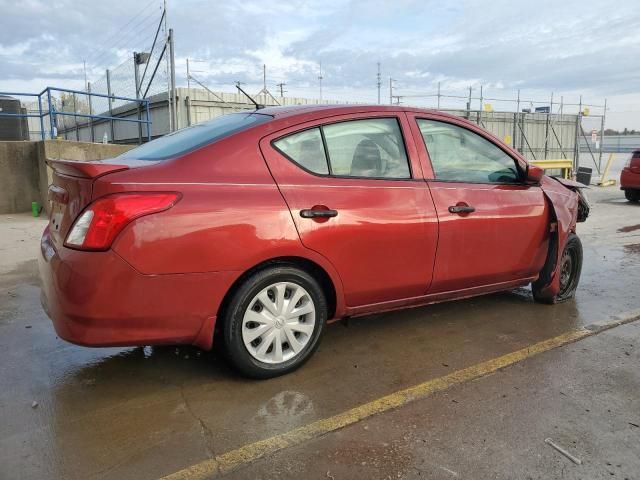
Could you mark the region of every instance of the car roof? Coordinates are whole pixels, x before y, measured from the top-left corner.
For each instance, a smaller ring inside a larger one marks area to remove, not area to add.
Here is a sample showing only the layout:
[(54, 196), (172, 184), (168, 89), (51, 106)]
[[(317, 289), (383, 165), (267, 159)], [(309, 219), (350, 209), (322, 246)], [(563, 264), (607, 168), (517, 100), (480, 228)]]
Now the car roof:
[(310, 115), (317, 114), (318, 117), (355, 113), (378, 112), (382, 112), (386, 111), (395, 113), (407, 111), (429, 113), (436, 113), (439, 115), (447, 115), (440, 111), (395, 105), (341, 104), (313, 104), (311, 105), (297, 105), (266, 107), (258, 110), (259, 113), (271, 115), (277, 119), (282, 119), (302, 115)]

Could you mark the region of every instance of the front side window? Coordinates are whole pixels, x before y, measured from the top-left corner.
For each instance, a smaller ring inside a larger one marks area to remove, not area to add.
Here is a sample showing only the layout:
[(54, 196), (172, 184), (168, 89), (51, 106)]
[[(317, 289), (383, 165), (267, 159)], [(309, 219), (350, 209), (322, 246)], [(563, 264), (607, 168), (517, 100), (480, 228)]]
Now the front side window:
[(274, 141), (273, 146), (303, 168), (317, 174), (350, 177), (387, 179), (407, 179), (411, 177), (408, 161), (399, 124), (395, 118), (381, 118), (346, 121), (313, 128), (292, 134)]
[(443, 122), (419, 119), (417, 122), (427, 149), (435, 175), (436, 180), (478, 183), (516, 183), (520, 181), (520, 175), (515, 160), (491, 142), (477, 134), (461, 127)]

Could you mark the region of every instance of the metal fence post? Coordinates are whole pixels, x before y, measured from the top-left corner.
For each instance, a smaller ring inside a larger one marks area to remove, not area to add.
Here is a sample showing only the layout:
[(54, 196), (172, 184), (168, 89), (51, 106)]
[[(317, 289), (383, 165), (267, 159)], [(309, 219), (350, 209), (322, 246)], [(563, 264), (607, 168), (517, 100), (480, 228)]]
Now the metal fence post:
[(477, 124), (481, 126), (482, 122), (483, 101), (483, 85), (480, 85), (480, 106), (479, 111), (477, 117)]
[(150, 101), (146, 99), (146, 117), (147, 133), (148, 141), (151, 141), (151, 132), (150, 111)]
[(89, 120), (90, 134), (90, 138), (92, 143), (95, 142), (93, 123), (93, 119), (91, 116), (93, 115), (92, 104), (91, 87), (91, 83), (87, 81), (87, 88), (89, 109), (89, 113), (90, 117)]
[(544, 154), (544, 158), (547, 159), (548, 157), (548, 147), (549, 133), (550, 121), (552, 112), (553, 102), (553, 91), (551, 94), (549, 113), (547, 113), (545, 125), (545, 135)]
[(604, 143), (604, 134), (606, 114), (607, 103), (607, 99), (605, 98), (604, 102), (603, 113), (601, 119), (600, 145), (599, 154), (599, 158), (598, 162), (599, 166), (599, 170), (601, 169), (602, 151), (603, 151)]
[(174, 32), (171, 27), (169, 30), (169, 48), (170, 70), (171, 92), (172, 113), (173, 117), (173, 131), (178, 130), (178, 121), (177, 102), (176, 93), (175, 70), (175, 55)]
[(45, 133), (43, 116), (42, 107), (41, 94), (39, 94), (38, 97), (39, 118), (40, 123), (41, 133), (42, 140), (45, 140)]
[[(138, 52), (133, 52), (134, 68), (135, 95), (138, 100), (140, 99), (141, 87), (139, 77), (139, 61)], [(138, 143), (142, 145), (142, 124), (138, 121)], [(140, 122), (141, 118), (141, 103), (142, 102), (138, 101), (137, 106), (137, 118)]]
[[(108, 68), (106, 71), (106, 77), (107, 89), (108, 99), (109, 117), (113, 117), (113, 104), (112, 99), (111, 82), (110, 71)], [(115, 135), (113, 118), (110, 118), (110, 125), (111, 141), (114, 142), (115, 140)]]
[[(577, 115), (576, 120), (576, 126), (574, 152), (574, 170), (573, 168), (574, 178), (579, 166), (580, 144), (579, 146), (580, 139), (581, 119), (582, 113), (581, 108)], [(581, 100), (580, 103), (581, 106)]]
[(53, 108), (52, 103), (51, 92), (49, 88), (47, 88), (48, 109), (49, 111), (50, 133), (50, 137), (52, 140), (55, 138), (54, 133), (55, 125), (55, 121), (53, 117)]
[[(79, 132), (77, 116), (74, 116), (74, 127), (75, 131), (76, 141), (79, 141)], [(77, 108), (76, 95), (74, 92), (72, 95), (73, 100), (73, 104), (74, 114), (77, 113)], [(66, 136), (66, 131), (65, 133), (65, 138)]]
[(560, 144), (561, 152), (562, 155), (565, 156), (564, 147), (563, 148), (564, 141), (563, 137), (562, 137), (564, 129), (565, 121), (564, 123), (563, 110), (564, 105), (563, 100), (563, 96), (561, 96), (560, 99), (560, 111), (559, 109), (560, 117), (560, 121), (561, 129), (560, 138), (563, 143)]
[(518, 148), (516, 138), (517, 140), (517, 132), (518, 112), (515, 112), (513, 116), (513, 129), (512, 142), (512, 146), (514, 149), (519, 151)]

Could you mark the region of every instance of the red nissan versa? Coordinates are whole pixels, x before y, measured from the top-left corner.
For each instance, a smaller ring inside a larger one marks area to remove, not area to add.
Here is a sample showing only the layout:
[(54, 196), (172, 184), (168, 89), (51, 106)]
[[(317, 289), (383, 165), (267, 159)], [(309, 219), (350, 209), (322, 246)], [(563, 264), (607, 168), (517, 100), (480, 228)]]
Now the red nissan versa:
[(640, 201), (640, 149), (638, 149), (633, 151), (631, 156), (622, 171), (620, 181), (621, 189), (625, 192), (625, 196), (628, 201), (635, 202)]
[(77, 344), (91, 346), (191, 344), (210, 350), (215, 339), (222, 342), (231, 362), (245, 375), (262, 378), (284, 374), (301, 365), (315, 351), (327, 321), (506, 290), (531, 283), (535, 300), (546, 303), (562, 302), (574, 296), (581, 272), (582, 250), (575, 223), (585, 219), (589, 211), (575, 182), (551, 178), (478, 126), (458, 117), (420, 109), (374, 106), (301, 106), (264, 109), (219, 117), (152, 141), (111, 160), (88, 162), (48, 161), (55, 174), (49, 192), (51, 215), (41, 243), (40, 269), (43, 282), (43, 303), (60, 337)]

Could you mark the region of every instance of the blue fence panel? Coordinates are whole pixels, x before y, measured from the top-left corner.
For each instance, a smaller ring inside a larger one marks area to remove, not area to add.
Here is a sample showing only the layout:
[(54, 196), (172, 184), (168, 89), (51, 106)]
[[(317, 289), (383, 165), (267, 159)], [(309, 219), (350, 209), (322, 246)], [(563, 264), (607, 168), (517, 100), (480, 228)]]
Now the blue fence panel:
[[(133, 123), (146, 126), (146, 140), (151, 141), (150, 101), (146, 99), (141, 99), (53, 87), (48, 87), (39, 93), (9, 92), (0, 92), (0, 96), (33, 98), (37, 100), (37, 111), (35, 108), (29, 109), (23, 106), (23, 101), (17, 98), (20, 102), (20, 109), (25, 108), (26, 113), (11, 113), (0, 111), (0, 118), (38, 118), (40, 138), (44, 141), (47, 137), (47, 132), (49, 138), (56, 138), (58, 134), (58, 122), (61, 117), (65, 134), (74, 129), (77, 137), (79, 128), (90, 128), (93, 141), (94, 127), (94, 120), (113, 123), (118, 122)], [(130, 118), (114, 115), (109, 112), (93, 113), (91, 106), (93, 97), (110, 99), (110, 101), (117, 100), (138, 105), (138, 118)], [(88, 113), (79, 111), (76, 101), (78, 96), (86, 97), (88, 102)], [(73, 98), (73, 111), (65, 111), (65, 101), (64, 96)], [(67, 127), (64, 121), (66, 117), (74, 118), (74, 127)], [(59, 94), (61, 107), (57, 109), (55, 104), (58, 100), (55, 94)], [(78, 125), (77, 118), (88, 120), (86, 124)], [(45, 130), (45, 117), (48, 117), (49, 129)], [(43, 97), (46, 97), (46, 108), (43, 108)], [(139, 142), (142, 142), (143, 135), (139, 134)], [(112, 143), (117, 139), (111, 138)]]

